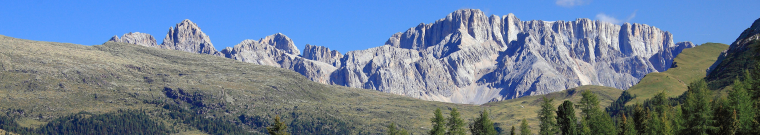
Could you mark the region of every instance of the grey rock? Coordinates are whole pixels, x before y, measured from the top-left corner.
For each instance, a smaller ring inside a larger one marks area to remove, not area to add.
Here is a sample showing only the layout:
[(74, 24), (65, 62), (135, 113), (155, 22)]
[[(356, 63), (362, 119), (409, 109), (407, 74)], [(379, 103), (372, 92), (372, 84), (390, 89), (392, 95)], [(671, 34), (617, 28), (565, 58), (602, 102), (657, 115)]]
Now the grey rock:
[(134, 32), (135, 33), (131, 32), (125, 34), (120, 38), (116, 35), (109, 40), (109, 42), (121, 42), (135, 44), (148, 47), (159, 47), (155, 39), (152, 35), (146, 33)]
[(295, 55), (299, 55), (300, 53), (299, 51), (291, 39), (281, 33), (276, 33), (276, 34), (268, 36), (259, 40), (260, 45), (261, 44), (265, 44), (275, 46), (275, 48), (285, 51), (287, 53)]
[(316, 46), (308, 44), (307, 43), (304, 49), (303, 58), (309, 59), (311, 60), (318, 61), (333, 65), (335, 67), (340, 67), (340, 60), (343, 56), (343, 54), (342, 54), (336, 50), (330, 50), (329, 48), (322, 46)]
[[(740, 74), (737, 75), (735, 72), (743, 72), (740, 70), (746, 70), (746, 68), (750, 68), (757, 65), (757, 61), (749, 60), (741, 60), (744, 59), (748, 59), (747, 53), (753, 54), (750, 56), (757, 56), (755, 49), (750, 48), (749, 46), (758, 41), (760, 41), (760, 18), (757, 18), (752, 24), (749, 28), (745, 29), (729, 47), (728, 49), (721, 53), (717, 60), (708, 70), (706, 81), (712, 81), (731, 80), (726, 78), (735, 78), (743, 76)], [(732, 82), (725, 82), (717, 85), (729, 84)]]
[[(540, 95), (563, 90), (583, 85), (599, 85), (627, 89), (635, 84), (648, 73), (665, 71), (671, 66), (673, 60), (683, 49), (694, 47), (694, 43), (686, 42), (673, 43), (672, 33), (644, 24), (627, 24), (620, 25), (587, 19), (577, 19), (573, 21), (542, 21), (538, 20), (522, 21), (512, 14), (505, 15), (500, 17), (495, 15), (487, 16), (481, 11), (476, 9), (458, 10), (431, 24), (420, 24), (401, 33), (395, 33), (382, 46), (363, 50), (351, 51), (343, 55), (336, 51), (322, 46), (307, 45), (302, 56), (290, 38), (280, 33), (268, 36), (259, 40), (246, 40), (232, 47), (225, 48), (216, 55), (254, 64), (274, 66), (293, 70), (316, 82), (350, 87), (370, 89), (428, 100), (458, 103), (475, 104), (511, 99), (531, 95)], [(215, 54), (208, 38), (195, 24), (186, 20), (170, 31), (161, 47), (198, 53)]]
[(261, 65), (265, 65), (289, 69), (293, 70), (300, 73), (313, 81), (328, 84), (330, 75), (336, 68), (330, 64), (303, 58), (294, 53), (295, 46), (284, 48), (281, 46), (277, 46), (283, 44), (288, 45), (288, 44), (292, 45), (292, 41), (284, 35), (278, 33), (274, 35), (263, 38), (257, 41), (248, 39), (241, 42), (233, 47), (227, 47), (221, 51), (221, 55), (226, 57), (244, 62)]
[(189, 20), (185, 19), (174, 27), (170, 27), (169, 31), (160, 46), (160, 48), (168, 49), (173, 50), (177, 50), (194, 53), (203, 54), (217, 55), (221, 55), (214, 47), (210, 40), (210, 38), (204, 33), (201, 30), (196, 24)]
[(586, 19), (578, 19), (574, 21), (521, 21), (512, 14), (500, 17), (493, 15), (489, 17), (479, 10), (473, 9), (462, 9), (454, 12), (442, 19), (430, 24), (421, 24), (402, 33), (393, 34), (386, 42), (386, 46), (346, 53), (340, 66), (331, 76), (331, 84), (361, 88), (374, 89), (385, 92), (400, 94), (423, 99), (458, 103), (479, 104), (531, 95), (545, 94), (583, 85), (600, 85), (626, 89), (635, 84), (648, 73), (668, 70), (674, 57), (684, 49), (695, 46), (689, 42), (674, 44), (671, 33), (643, 24), (627, 24), (619, 25)]

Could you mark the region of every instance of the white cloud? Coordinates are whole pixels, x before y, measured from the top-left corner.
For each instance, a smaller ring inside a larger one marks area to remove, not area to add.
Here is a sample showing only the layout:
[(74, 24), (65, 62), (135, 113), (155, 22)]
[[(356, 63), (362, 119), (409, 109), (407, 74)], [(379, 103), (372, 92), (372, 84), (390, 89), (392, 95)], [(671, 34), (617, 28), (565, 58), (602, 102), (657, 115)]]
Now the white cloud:
[(604, 22), (607, 22), (615, 24), (620, 24), (622, 21), (615, 18), (611, 16), (607, 15), (603, 13), (600, 13), (596, 15), (596, 19)]
[(626, 22), (630, 22), (630, 19), (631, 21), (634, 17), (635, 18), (637, 10), (636, 10), (630, 15), (629, 16), (626, 20)]
[(556, 0), (555, 4), (560, 5), (558, 6), (569, 7), (578, 6), (587, 4), (591, 2), (591, 0)]
[(637, 10), (630, 15), (625, 19), (627, 20), (620, 20), (612, 16), (604, 14), (605, 13), (600, 13), (596, 15), (596, 19), (605, 22), (607, 22), (615, 24), (621, 24), (625, 22), (629, 22), (636, 17), (636, 14)]

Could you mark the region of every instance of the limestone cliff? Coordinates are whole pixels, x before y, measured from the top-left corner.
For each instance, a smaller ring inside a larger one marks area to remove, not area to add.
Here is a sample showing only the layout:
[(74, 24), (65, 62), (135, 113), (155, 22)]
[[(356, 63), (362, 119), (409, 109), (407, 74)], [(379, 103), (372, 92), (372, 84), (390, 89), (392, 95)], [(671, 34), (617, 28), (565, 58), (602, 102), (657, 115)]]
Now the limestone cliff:
[(307, 45), (302, 56), (292, 40), (283, 34), (279, 33), (256, 40), (246, 40), (232, 47), (225, 48), (220, 52), (216, 52), (208, 37), (193, 23), (187, 19), (170, 30), (161, 48), (216, 55), (254, 64), (274, 66), (293, 70), (316, 82), (359, 88), (371, 89), (429, 100), (459, 103), (476, 104), (509, 99), (530, 95), (540, 95), (584, 85), (599, 85), (627, 89), (636, 83), (648, 73), (667, 70), (672, 64), (673, 59), (685, 48), (695, 47), (691, 42), (674, 43), (672, 34), (649, 25), (627, 23), (620, 25), (587, 19), (577, 19), (573, 21), (542, 21), (538, 20), (522, 21), (512, 14), (501, 16), (486, 16), (482, 11), (475, 9), (464, 9), (453, 12), (441, 19), (429, 24), (420, 24), (403, 32), (393, 34), (382, 46), (363, 50), (351, 51), (343, 54), (322, 46)]
[(170, 27), (169, 31), (166, 36), (163, 40), (163, 42), (160, 46), (160, 48), (183, 51), (187, 52), (203, 54), (220, 55), (218, 51), (214, 47), (210, 40), (209, 36), (202, 32), (200, 28), (194, 23), (187, 19), (179, 23), (174, 27)]

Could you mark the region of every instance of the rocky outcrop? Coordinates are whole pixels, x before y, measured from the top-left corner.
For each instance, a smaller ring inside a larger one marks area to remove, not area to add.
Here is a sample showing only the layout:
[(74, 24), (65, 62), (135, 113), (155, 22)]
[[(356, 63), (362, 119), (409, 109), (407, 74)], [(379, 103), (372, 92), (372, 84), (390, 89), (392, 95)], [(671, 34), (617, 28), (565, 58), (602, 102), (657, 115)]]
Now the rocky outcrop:
[(186, 20), (170, 31), (161, 47), (197, 53), (214, 54), (249, 63), (279, 67), (293, 70), (316, 82), (359, 88), (371, 89), (423, 99), (456, 103), (479, 104), (531, 95), (545, 94), (584, 85), (598, 85), (627, 89), (636, 83), (648, 73), (667, 70), (672, 64), (673, 58), (686, 48), (695, 47), (691, 42), (682, 42), (675, 44), (671, 33), (643, 24), (626, 24), (620, 25), (587, 19), (577, 19), (573, 21), (522, 21), (512, 14), (501, 16), (486, 16), (482, 11), (475, 9), (458, 10), (431, 24), (420, 24), (401, 33), (395, 33), (381, 46), (365, 50), (351, 51), (343, 55), (326, 47), (307, 45), (302, 56), (291, 39), (280, 33), (274, 34), (258, 40), (247, 40), (216, 53), (206, 35), (193, 23)]
[(111, 42), (121, 42), (135, 44), (144, 46), (149, 47), (159, 47), (155, 39), (152, 35), (146, 33), (134, 32), (135, 33), (132, 32), (124, 34), (121, 38), (115, 35), (108, 41)]
[(759, 62), (756, 58), (758, 54), (757, 50), (759, 46), (753, 46), (753, 44), (760, 44), (760, 18), (754, 21), (751, 26), (743, 31), (724, 53), (721, 54), (718, 59), (708, 70), (706, 79), (711, 85), (715, 85), (716, 88), (723, 87), (733, 84), (733, 80), (744, 76), (743, 72), (756, 68)]
[(689, 43), (674, 44), (670, 33), (644, 24), (627, 24), (619, 25), (586, 19), (578, 19), (574, 21), (521, 21), (512, 14), (501, 16), (487, 16), (478, 9), (465, 9), (454, 12), (431, 24), (421, 24), (402, 33), (392, 34), (385, 46), (362, 51), (347, 52), (342, 61), (343, 65), (332, 75), (332, 84), (372, 89), (431, 100), (475, 104), (515, 98), (523, 96), (544, 94), (584, 85), (600, 85), (626, 89), (637, 83), (647, 73), (668, 70), (673, 59), (684, 48), (694, 47)]
[(289, 54), (298, 55), (300, 54), (300, 52), (291, 39), (281, 33), (276, 33), (276, 34), (268, 36), (259, 40), (260, 45), (261, 44), (265, 44), (273, 46), (278, 49), (284, 51)]
[(210, 38), (204, 33), (201, 30), (198, 25), (187, 19), (179, 23), (174, 27), (170, 27), (169, 31), (166, 36), (163, 40), (163, 42), (160, 46), (160, 48), (183, 51), (187, 52), (203, 54), (221, 55), (214, 47), (210, 40)]
[(343, 54), (342, 54), (336, 50), (330, 50), (329, 48), (322, 46), (316, 46), (308, 44), (306, 44), (303, 55), (302, 55), (304, 58), (316, 61), (322, 62), (333, 65), (335, 67), (340, 67), (340, 60), (343, 56)]
[(313, 81), (324, 83), (327, 84), (331, 73), (336, 69), (333, 65), (300, 57), (297, 53), (300, 51), (293, 51), (295, 47), (290, 39), (284, 35), (279, 33), (277, 34), (268, 36), (259, 40), (245, 40), (233, 47), (229, 47), (222, 50), (221, 53), (225, 57), (249, 63), (279, 67), (293, 70), (300, 73)]

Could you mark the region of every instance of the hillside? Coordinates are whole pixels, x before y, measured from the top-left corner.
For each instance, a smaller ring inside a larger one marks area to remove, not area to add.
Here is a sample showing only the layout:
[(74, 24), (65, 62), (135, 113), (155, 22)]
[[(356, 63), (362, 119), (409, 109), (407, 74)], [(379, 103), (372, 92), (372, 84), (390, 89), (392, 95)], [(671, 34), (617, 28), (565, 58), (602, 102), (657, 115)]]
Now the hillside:
[[(530, 96), (518, 99), (491, 103), (481, 106), (455, 104), (422, 100), (370, 90), (325, 85), (310, 81), (299, 74), (285, 69), (244, 63), (220, 57), (144, 47), (132, 44), (109, 42), (102, 45), (88, 46), (60, 43), (33, 41), (0, 36), (1, 71), (0, 76), (0, 109), (5, 115), (15, 117), (21, 126), (37, 128), (52, 120), (80, 112), (100, 114), (124, 110), (145, 110), (153, 118), (168, 124), (170, 128), (183, 133), (198, 133), (197, 129), (164, 115), (176, 110), (167, 109), (165, 105), (175, 105), (198, 112), (202, 117), (223, 120), (248, 130), (261, 133), (275, 115), (280, 115), (289, 125), (293, 133), (327, 134), (342, 133), (377, 133), (384, 132), (386, 124), (393, 122), (416, 134), (424, 133), (430, 125), (429, 120), (436, 106), (445, 110), (455, 107), (459, 108), (468, 123), (479, 111), (490, 109), (499, 128), (505, 129), (522, 118), (534, 119), (538, 101), (541, 96)], [(600, 95), (605, 106), (622, 91), (613, 88), (598, 86), (584, 86), (575, 89), (554, 93), (547, 95), (556, 98), (557, 104), (565, 99), (578, 100), (577, 91), (589, 89)], [(521, 104), (526, 109), (517, 109)]]
[[(292, 133), (310, 132), (326, 134), (348, 132), (378, 133), (386, 130), (384, 126), (392, 121), (416, 133), (421, 133), (425, 129), (409, 127), (429, 127), (428, 118), (432, 116), (431, 110), (437, 107), (460, 107), (463, 115), (470, 118), (483, 107), (424, 101), (392, 94), (388, 94), (370, 90), (324, 85), (309, 81), (300, 74), (285, 69), (249, 64), (220, 57), (144, 47), (131, 44), (109, 42), (102, 45), (88, 46), (71, 44), (33, 41), (0, 36), (0, 61), (1, 65), (0, 76), (0, 110), (7, 115), (16, 117), (26, 121), (47, 122), (57, 118), (83, 111), (94, 113), (105, 113), (120, 110), (148, 110), (153, 117), (171, 124), (177, 122), (162, 115), (170, 111), (160, 105), (177, 105), (197, 112), (204, 117), (224, 120), (250, 130), (261, 131), (275, 115), (281, 115), (290, 125), (292, 129), (304, 127)], [(182, 131), (190, 129), (187, 125), (180, 124), (172, 128)], [(243, 123), (241, 118), (254, 118)]]
[(674, 60), (673, 66), (665, 72), (656, 72), (647, 74), (638, 84), (627, 90), (629, 93), (637, 97), (627, 103), (628, 105), (637, 103), (637, 101), (642, 102), (646, 99), (652, 98), (658, 93), (664, 91), (671, 97), (675, 97), (684, 93), (688, 88), (689, 83), (704, 78), (707, 72), (706, 71), (718, 58), (722, 51), (728, 49), (728, 45), (717, 43), (706, 43), (696, 47), (684, 49)]
[[(589, 85), (586, 85), (558, 92), (550, 93), (546, 95), (530, 96), (509, 100), (484, 104), (481, 106), (486, 106), (490, 108), (494, 117), (494, 122), (503, 124), (501, 126), (507, 130), (513, 125), (518, 128), (522, 119), (525, 118), (534, 132), (538, 132), (538, 122), (537, 113), (540, 109), (540, 104), (545, 96), (548, 98), (554, 98), (553, 103), (555, 107), (556, 107), (566, 100), (570, 100), (574, 103), (578, 103), (582, 97), (581, 94), (582, 91), (588, 90), (597, 95), (600, 101), (600, 105), (603, 107), (607, 107), (623, 92), (622, 90), (610, 87)], [(580, 110), (576, 110), (576, 114), (580, 114)]]

